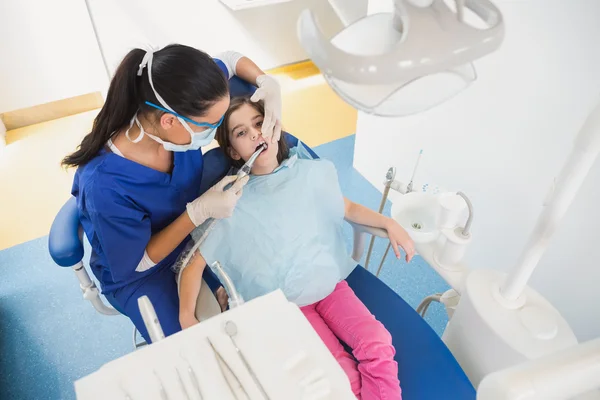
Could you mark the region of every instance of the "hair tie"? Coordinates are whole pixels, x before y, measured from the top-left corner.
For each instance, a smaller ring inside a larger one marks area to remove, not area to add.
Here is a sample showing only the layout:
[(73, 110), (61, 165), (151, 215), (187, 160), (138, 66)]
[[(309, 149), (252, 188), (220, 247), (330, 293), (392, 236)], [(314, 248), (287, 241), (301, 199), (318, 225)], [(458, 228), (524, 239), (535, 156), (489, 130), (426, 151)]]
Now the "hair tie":
[(153, 55), (154, 51), (152, 50), (146, 50), (146, 52), (140, 64), (137, 72), (137, 76), (141, 76), (144, 68), (148, 65), (149, 62)]

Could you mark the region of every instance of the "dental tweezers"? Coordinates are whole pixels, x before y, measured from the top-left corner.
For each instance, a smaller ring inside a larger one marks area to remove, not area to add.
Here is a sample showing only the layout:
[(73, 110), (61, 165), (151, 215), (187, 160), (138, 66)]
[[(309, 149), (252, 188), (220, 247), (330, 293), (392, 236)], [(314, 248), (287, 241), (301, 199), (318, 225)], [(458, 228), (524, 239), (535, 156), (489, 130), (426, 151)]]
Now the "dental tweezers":
[(237, 376), (222, 356), (215, 347), (211, 340), (207, 336), (207, 341), (208, 341), (214, 353), (221, 372), (230, 389), (230, 390), (237, 400), (239, 399), (235, 391), (232, 386), (230, 381), (227, 376), (223, 366), (225, 366), (229, 372), (235, 379), (237, 383), (243, 391), (247, 399), (250, 398), (246, 390)]

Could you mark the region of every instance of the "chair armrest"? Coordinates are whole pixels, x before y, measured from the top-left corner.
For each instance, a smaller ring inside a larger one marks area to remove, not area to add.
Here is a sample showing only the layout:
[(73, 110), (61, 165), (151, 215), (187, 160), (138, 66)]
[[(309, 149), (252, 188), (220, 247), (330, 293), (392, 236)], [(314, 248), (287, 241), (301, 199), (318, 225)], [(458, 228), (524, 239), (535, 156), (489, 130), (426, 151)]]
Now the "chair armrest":
[(364, 251), (366, 240), (368, 235), (371, 235), (383, 238), (388, 238), (387, 231), (383, 229), (365, 225), (359, 224), (346, 220), (352, 227), (354, 234), (354, 242), (353, 247), (352, 258), (358, 263), (362, 257)]
[(362, 232), (375, 236), (383, 238), (388, 238), (388, 235), (386, 230), (381, 228), (371, 227), (373, 226), (364, 225), (356, 223), (346, 220), (352, 227), (354, 231)]

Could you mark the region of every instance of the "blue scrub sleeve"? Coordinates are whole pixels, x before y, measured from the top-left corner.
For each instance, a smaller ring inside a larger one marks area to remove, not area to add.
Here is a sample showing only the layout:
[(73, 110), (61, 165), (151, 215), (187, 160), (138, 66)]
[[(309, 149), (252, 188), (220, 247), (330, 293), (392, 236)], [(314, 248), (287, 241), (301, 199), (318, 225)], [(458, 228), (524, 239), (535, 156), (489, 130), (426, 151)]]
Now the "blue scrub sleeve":
[(143, 256), (147, 245), (151, 237), (151, 227), (150, 220), (147, 214), (126, 198), (111, 188), (94, 188), (92, 198), (94, 203), (89, 207), (90, 215), (103, 255), (107, 263), (114, 281), (119, 282), (131, 277)]

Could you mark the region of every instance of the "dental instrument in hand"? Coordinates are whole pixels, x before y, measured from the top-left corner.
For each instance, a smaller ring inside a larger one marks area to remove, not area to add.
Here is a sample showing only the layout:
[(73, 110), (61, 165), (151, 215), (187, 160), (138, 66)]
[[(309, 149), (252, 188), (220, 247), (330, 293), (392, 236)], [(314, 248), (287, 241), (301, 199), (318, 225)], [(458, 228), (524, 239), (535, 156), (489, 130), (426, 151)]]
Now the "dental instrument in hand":
[(270, 398), (263, 387), (254, 371), (245, 357), (235, 342), (234, 338), (238, 331), (236, 324), (232, 321), (227, 321), (225, 324), (225, 331), (229, 337), (237, 353), (249, 372), (253, 380), (260, 390), (265, 399), (269, 400)]
[[(267, 144), (263, 142), (257, 148), (257, 149), (248, 160), (240, 169), (236, 174), (237, 178), (236, 181), (237, 181), (249, 175), (254, 164), (259, 155), (268, 148)], [(187, 265), (196, 251), (203, 242), (207, 236), (214, 226), (217, 220), (211, 218), (205, 222), (206, 228), (204, 232), (198, 241), (197, 241), (183, 260), (181, 264), (182, 265), (181, 269), (183, 270)], [(232, 186), (236, 182), (232, 182), (223, 189), (226, 190)]]
[(240, 179), (250, 174), (250, 172), (254, 163), (262, 151), (266, 150), (268, 146), (263, 142), (258, 146), (256, 150), (248, 160), (240, 169), (237, 173), (236, 176)]
[(215, 357), (219, 366), (220, 371), (224, 378), (230, 390), (237, 400), (238, 398), (236, 392), (232, 386), (230, 381), (228, 378), (223, 366), (225, 366), (229, 372), (235, 379), (238, 385), (244, 393), (247, 399), (251, 399), (249, 396), (238, 377), (235, 374), (229, 365), (215, 347), (209, 337), (206, 338), (210, 345), (215, 355)]
[(421, 149), (418, 156), (417, 161), (414, 168), (413, 173), (410, 180), (409, 184), (408, 184), (406, 193), (408, 193), (412, 192), (413, 185), (413, 181), (419, 164), (423, 150)]

